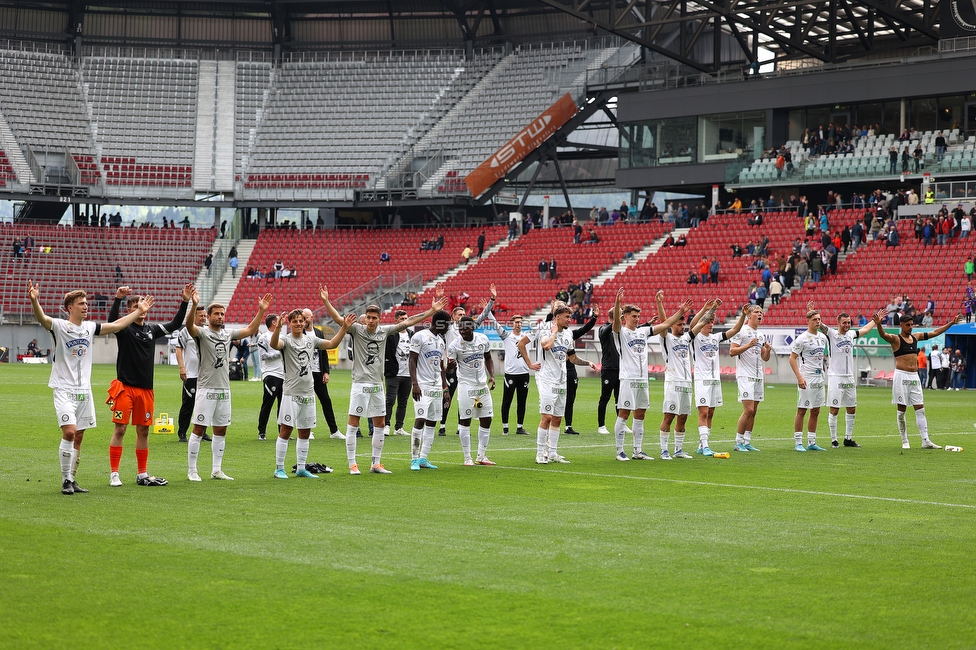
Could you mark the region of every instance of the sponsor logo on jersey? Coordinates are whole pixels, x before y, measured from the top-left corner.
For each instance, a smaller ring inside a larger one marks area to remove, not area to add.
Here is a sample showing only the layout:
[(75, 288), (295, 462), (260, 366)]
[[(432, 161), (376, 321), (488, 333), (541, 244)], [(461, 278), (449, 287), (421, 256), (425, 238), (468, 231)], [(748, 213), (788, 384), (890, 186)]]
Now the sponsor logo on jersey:
[(365, 394), (375, 394), (379, 392), (381, 387), (378, 385), (374, 386), (364, 386), (361, 391)]
[(221, 391), (208, 391), (205, 395), (205, 399), (209, 400), (213, 400), (220, 401), (228, 399), (229, 396), (228, 393)]
[(305, 405), (313, 403), (314, 398), (309, 396), (292, 396), (293, 403), (298, 404)]

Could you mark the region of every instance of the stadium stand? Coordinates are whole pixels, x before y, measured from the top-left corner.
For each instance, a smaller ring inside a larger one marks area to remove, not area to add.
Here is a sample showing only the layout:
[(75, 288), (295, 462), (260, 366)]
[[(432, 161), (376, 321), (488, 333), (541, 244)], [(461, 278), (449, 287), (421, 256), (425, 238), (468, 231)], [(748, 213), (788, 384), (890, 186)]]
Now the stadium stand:
[[(495, 283), (499, 293), (499, 317), (504, 319), (516, 314), (530, 314), (553, 300), (557, 292), (573, 281), (578, 282), (592, 277), (623, 260), (628, 253), (634, 253), (661, 236), (670, 226), (659, 222), (634, 225), (621, 224), (599, 230), (600, 243), (589, 245), (574, 245), (572, 228), (534, 229), (482, 260), (476, 265), (459, 273), (442, 284), (448, 296), (466, 292), (476, 299), (488, 296), (488, 284)], [(557, 260), (557, 276), (555, 281), (539, 279), (538, 266), (541, 260)], [(434, 295), (434, 290), (428, 290), (417, 299), (420, 305), (429, 304)]]
[(17, 182), (17, 177), (15, 171), (11, 163), (4, 150), (0, 149), (0, 187), (5, 187), (8, 181)]
[(870, 310), (876, 310), (886, 306), (894, 294), (909, 296), (916, 308), (923, 309), (929, 295), (937, 302), (936, 321), (939, 325), (961, 311), (961, 303), (965, 294), (966, 282), (962, 269), (966, 258), (973, 253), (973, 245), (966, 239), (950, 239), (947, 244), (924, 246), (922, 240), (915, 239), (912, 220), (906, 218), (897, 224), (901, 244), (896, 247), (886, 247), (883, 239), (863, 245), (839, 263), (837, 273), (824, 276), (819, 283), (808, 282), (770, 312), (766, 322), (771, 325), (791, 325), (803, 322), (807, 301), (812, 300), (823, 313), (825, 322), (832, 323), (839, 312), (846, 311), (856, 318), (859, 313), (871, 318)]
[[(319, 286), (324, 283), (328, 286), (331, 298), (339, 308), (351, 301), (361, 298), (371, 290), (371, 281), (381, 276), (395, 276), (402, 281), (419, 277), (423, 284), (459, 265), (464, 245), (474, 245), (480, 232), (485, 231), (487, 249), (507, 235), (505, 225), (488, 228), (447, 228), (380, 231), (332, 230), (317, 233), (285, 230), (266, 230), (261, 232), (247, 266), (267, 273), (279, 259), (284, 266), (297, 272), (296, 278), (246, 278), (248, 269), (239, 269), (242, 277), (228, 306), (227, 322), (247, 322), (253, 315), (254, 306), (259, 296), (269, 291), (276, 295), (273, 309), (279, 312), (299, 307), (321, 307), (318, 295)], [(420, 250), (421, 242), (443, 236), (446, 242), (441, 250)], [(424, 309), (429, 307), (432, 297), (427, 296), (416, 303)], [(380, 263), (380, 254), (387, 251), (391, 258), (390, 262)]]
[(198, 62), (193, 60), (111, 57), (84, 57), (81, 76), (83, 92), (91, 109), (92, 120), (91, 127), (107, 183), (117, 185), (138, 185), (188, 186), (195, 146), (198, 78)]
[[(747, 301), (749, 284), (760, 281), (761, 271), (748, 269), (754, 258), (746, 257), (732, 258), (731, 243), (739, 243), (744, 249), (748, 241), (759, 241), (763, 235), (769, 238), (768, 254), (787, 253), (796, 237), (803, 238), (802, 223), (793, 212), (766, 213), (763, 227), (747, 226), (747, 214), (727, 214), (713, 216), (686, 235), (687, 246), (663, 248), (617, 276), (594, 292), (594, 301), (610, 305), (618, 287), (624, 287), (627, 301), (642, 306), (645, 310), (654, 307), (656, 291), (661, 290), (665, 292), (667, 308), (673, 308), (680, 299), (691, 298), (699, 305), (706, 299), (716, 297), (723, 299), (723, 306), (718, 312), (719, 319), (734, 313)], [(720, 262), (719, 284), (687, 284), (690, 273), (698, 273), (700, 260), (704, 256), (710, 260), (715, 256)]]
[[(68, 57), (56, 52), (38, 52), (0, 48), (0, 110), (22, 148), (29, 147), (37, 156), (47, 151), (60, 156), (67, 150), (74, 156), (95, 157), (95, 151), (91, 137), (91, 131), (79, 76)], [(65, 162), (62, 156), (60, 165), (52, 164), (60, 174)], [(38, 161), (43, 167), (45, 161)], [(29, 96), (30, 101), (22, 101)]]
[[(178, 306), (180, 290), (184, 284), (194, 281), (213, 242), (215, 233), (212, 229), (98, 228), (76, 228), (32, 224), (0, 225), (0, 239), (5, 250), (9, 251), (15, 238), (23, 241), (31, 235), (35, 245), (20, 258), (5, 255), (2, 259), (3, 275), (0, 281), (0, 302), (4, 314), (29, 312), (30, 306), (25, 297), (28, 279), (40, 283), (40, 303), (48, 315), (60, 315), (63, 293), (70, 288), (81, 288), (89, 292), (89, 303), (92, 317), (104, 319), (118, 286), (127, 284), (137, 293), (155, 295), (156, 302), (150, 317), (154, 321), (168, 319)], [(122, 269), (122, 281), (116, 278), (116, 265)], [(107, 301), (96, 300), (97, 295), (107, 296)]]
[[(305, 188), (319, 190), (318, 195), (339, 198), (350, 195), (348, 190), (372, 187), (387, 169), (485, 74), (500, 56), (490, 51), (467, 64), (462, 50), (439, 51), (368, 53), (307, 53), (285, 63), (272, 75), (264, 64), (239, 64), (238, 72), (247, 71), (237, 86), (241, 98), (250, 97), (238, 125), (237, 142), (252, 141), (250, 129), (255, 128), (253, 145), (240, 163), (244, 190), (271, 190)], [(263, 97), (266, 78), (270, 97), (265, 104)]]

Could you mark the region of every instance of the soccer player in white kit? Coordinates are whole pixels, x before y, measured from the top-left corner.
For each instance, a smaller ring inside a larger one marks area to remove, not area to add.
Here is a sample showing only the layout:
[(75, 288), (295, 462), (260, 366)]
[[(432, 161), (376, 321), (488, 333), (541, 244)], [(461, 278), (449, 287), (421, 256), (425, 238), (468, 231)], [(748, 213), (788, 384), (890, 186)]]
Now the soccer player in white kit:
[[(309, 478), (319, 478), (306, 469), (310, 433), (316, 422), (316, 403), (312, 373), (312, 359), (318, 350), (336, 349), (355, 320), (355, 315), (348, 314), (338, 332), (328, 341), (316, 336), (313, 331), (306, 332), (307, 319), (300, 308), (287, 313), (282, 313), (276, 322), (269, 344), (272, 349), (281, 351), (284, 377), (280, 407), (278, 415), (279, 433), (276, 440), (276, 469), (273, 476), (279, 479), (289, 479), (284, 467), (292, 430), (298, 428), (298, 439), (296, 443), (296, 477)], [(290, 330), (289, 334), (281, 336), (281, 328), (287, 320)]]
[[(824, 356), (827, 344), (827, 336), (820, 331), (822, 321), (819, 311), (811, 310), (806, 313), (808, 329), (797, 336), (792, 345), (789, 363), (797, 379), (798, 391), (797, 410), (794, 421), (795, 450), (799, 452), (825, 450), (816, 443), (816, 432), (820, 409), (826, 403), (826, 387), (824, 381)], [(807, 419), (807, 447), (803, 443), (804, 419)]]
[(922, 441), (921, 449), (942, 449), (929, 438), (927, 420), (924, 409), (924, 401), (922, 389), (918, 374), (918, 342), (939, 336), (963, 318), (960, 314), (939, 328), (916, 337), (912, 334), (913, 324), (912, 317), (907, 315), (902, 316), (899, 323), (901, 331), (896, 335), (887, 333), (881, 324), (888, 311), (883, 308), (873, 315), (873, 320), (881, 337), (891, 345), (896, 367), (892, 382), (892, 403), (896, 404), (898, 429), (901, 437), (903, 449), (910, 449), (910, 443), (908, 439), (906, 417), (907, 405), (911, 404), (915, 412), (916, 421)]
[[(693, 458), (683, 450), (687, 417), (691, 412), (691, 404), (693, 388), (691, 365), (691, 344), (694, 334), (685, 330), (684, 314), (692, 308), (692, 301), (686, 300), (679, 309), (680, 317), (660, 332), (665, 363), (665, 377), (662, 420), (659, 433), (662, 460), (672, 460), (668, 447), (672, 421), (675, 431), (674, 458), (687, 459)], [(659, 320), (663, 320), (665, 315), (663, 303), (664, 292), (659, 290), (655, 296)], [(699, 322), (707, 310), (708, 302), (693, 318), (692, 325), (698, 331)]]
[[(536, 372), (536, 382), (539, 395), (541, 416), (537, 434), (536, 464), (557, 463), (569, 464), (568, 460), (558, 454), (558, 443), (561, 421), (565, 410), (567, 381), (566, 360), (595, 369), (595, 365), (580, 358), (576, 354), (571, 331), (567, 330), (572, 312), (564, 303), (554, 304), (553, 319), (548, 333), (540, 332), (536, 338), (538, 345), (538, 362), (526, 362), (530, 369)], [(522, 336), (518, 346), (523, 358), (529, 359), (527, 348), (530, 340), (528, 336)]]
[[(517, 424), (516, 435), (528, 435), (523, 426), (530, 378), (529, 369), (518, 348), (518, 343), (523, 335), (522, 330), (523, 317), (519, 315), (514, 315), (511, 320), (512, 330), (505, 329), (494, 317), (496, 331), (502, 342), (504, 354), (504, 384), (502, 410), (503, 435), (509, 435), (509, 413), (513, 398), (517, 401), (516, 410)], [(532, 337), (535, 333), (527, 330), (526, 335)]]
[(736, 373), (738, 388), (738, 400), (742, 405), (743, 411), (738, 420), (735, 446), (735, 450), (741, 452), (756, 452), (761, 451), (750, 444), (758, 406), (764, 399), (764, 382), (765, 362), (769, 361), (772, 349), (764, 334), (758, 329), (763, 319), (763, 308), (752, 304), (746, 316), (746, 323), (735, 337), (731, 339), (730, 356), (736, 357)]
[[(828, 337), (827, 398), (829, 406), (828, 421), (832, 447), (836, 448), (840, 446), (837, 431), (839, 408), (846, 408), (846, 427), (843, 447), (861, 447), (853, 439), (853, 432), (856, 408), (856, 388), (854, 356), (854, 346), (858, 338), (866, 336), (875, 325), (870, 321), (858, 330), (852, 330), (852, 317), (847, 313), (842, 313), (837, 318), (838, 326), (836, 330), (821, 325), (820, 331)], [(809, 310), (815, 309), (812, 300), (807, 306)]]
[(84, 431), (97, 425), (91, 387), (92, 354), (91, 349), (95, 336), (112, 334), (126, 328), (138, 318), (143, 317), (154, 302), (152, 296), (146, 296), (124, 318), (105, 324), (86, 321), (88, 310), (87, 293), (80, 289), (64, 294), (63, 307), (69, 319), (51, 318), (45, 314), (39, 302), (39, 284), (28, 281), (28, 294), (37, 323), (53, 334), (53, 360), (48, 386), (53, 389), (55, 408), (62, 434), (59, 452), (62, 480), (62, 494), (88, 493), (75, 481)]
[(748, 305), (744, 306), (736, 322), (731, 329), (724, 332), (714, 333), (715, 312), (723, 301), (716, 299), (709, 310), (693, 329), (695, 336), (692, 341), (692, 351), (694, 358), (694, 376), (695, 398), (698, 414), (698, 427), (700, 442), (696, 453), (709, 457), (714, 456), (714, 452), (709, 447), (709, 440), (715, 408), (723, 405), (719, 354), (721, 342), (732, 338), (740, 331), (743, 325)]
[[(475, 320), (469, 316), (464, 316), (458, 322), (460, 337), (446, 347), (448, 363), (455, 365), (458, 381), (457, 393), (458, 397), (459, 434), (465, 466), (480, 465), (496, 465), (485, 455), (490, 439), (490, 429), (493, 416), (493, 400), (490, 392), (495, 386), (493, 361), (487, 336), (475, 331)], [(470, 454), (471, 436), (470, 428), (473, 417), (479, 419), (477, 460), (473, 461)]]
[[(381, 463), (384, 435), (386, 404), (384, 385), (385, 343), (387, 337), (419, 324), (443, 308), (446, 303), (444, 297), (436, 300), (428, 310), (395, 324), (383, 326), (379, 325), (381, 310), (377, 305), (368, 305), (364, 316), (365, 324), (355, 322), (349, 330), (353, 341), (353, 364), (346, 438), (347, 458), (351, 475), (361, 475), (356, 461), (357, 433), (362, 415), (371, 418), (374, 426), (370, 472), (378, 474), (392, 474)], [(335, 323), (341, 327), (344, 323), (344, 319), (330, 302), (327, 288), (322, 286), (319, 293), (320, 298)]]
[(219, 480), (235, 480), (222, 471), (222, 464), (226, 443), (226, 433), (231, 420), (231, 396), (227, 361), (230, 341), (242, 339), (256, 334), (273, 299), (272, 294), (266, 293), (258, 302), (258, 311), (246, 328), (228, 331), (224, 329), (225, 306), (212, 302), (207, 308), (208, 326), (197, 326), (195, 314), (200, 298), (195, 290), (191, 299), (191, 307), (187, 312), (186, 328), (191, 337), (195, 338), (199, 356), (199, 375), (193, 415), (193, 427), (188, 444), (188, 481), (200, 482), (197, 466), (200, 444), (208, 426), (213, 428), (211, 478)]
[(633, 305), (622, 305), (624, 289), (618, 288), (612, 313), (613, 342), (619, 357), (619, 386), (616, 418), (614, 428), (616, 447), (616, 459), (620, 461), (630, 460), (623, 449), (628, 418), (633, 412), (633, 460), (653, 460), (653, 457), (645, 454), (642, 447), (644, 427), (644, 417), (649, 404), (647, 361), (647, 339), (652, 335), (662, 334), (684, 316), (688, 309), (680, 309), (669, 319), (655, 326), (649, 325), (639, 326), (641, 309)]
[(415, 471), (438, 468), (427, 460), (435, 435), (435, 430), (442, 414), (448, 385), (445, 369), (446, 346), (444, 338), (451, 321), (450, 315), (444, 310), (432, 314), (430, 329), (421, 329), (414, 334), (410, 343), (409, 366), (415, 415), (415, 422), (412, 432), (411, 457), (412, 455), (410, 470)]
[[(446, 422), (450, 407), (457, 385), (456, 373), (450, 368), (447, 373), (448, 387), (440, 425), (439, 436), (446, 436)], [(466, 315), (466, 307), (458, 305), (451, 310), (451, 322), (445, 336), (446, 345), (453, 343), (459, 336), (458, 324), (461, 317)], [(493, 282), (489, 287), (491, 297), (486, 301), (482, 301), (482, 312), (474, 319), (476, 326), (480, 327), (486, 318), (490, 315), (496, 301), (497, 293)], [(444, 287), (438, 286), (435, 291), (435, 299), (444, 298)]]

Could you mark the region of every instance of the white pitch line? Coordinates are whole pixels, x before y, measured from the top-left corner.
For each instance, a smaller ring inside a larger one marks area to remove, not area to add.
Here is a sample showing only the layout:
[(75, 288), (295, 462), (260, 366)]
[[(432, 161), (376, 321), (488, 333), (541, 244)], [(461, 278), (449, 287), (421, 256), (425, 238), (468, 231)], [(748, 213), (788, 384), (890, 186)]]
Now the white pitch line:
[(593, 477), (663, 482), (712, 487), (732, 488), (798, 494), (879, 501), (920, 505), (939, 506), (953, 508), (976, 509), (976, 504), (960, 504), (917, 500), (900, 498), (828, 492), (809, 490), (763, 486), (741, 485), (702, 481), (696, 481), (656, 477), (609, 474), (555, 470), (528, 467), (515, 467), (496, 465), (495, 469), (505, 469), (519, 471), (535, 471), (549, 473), (556, 475), (563, 474)]

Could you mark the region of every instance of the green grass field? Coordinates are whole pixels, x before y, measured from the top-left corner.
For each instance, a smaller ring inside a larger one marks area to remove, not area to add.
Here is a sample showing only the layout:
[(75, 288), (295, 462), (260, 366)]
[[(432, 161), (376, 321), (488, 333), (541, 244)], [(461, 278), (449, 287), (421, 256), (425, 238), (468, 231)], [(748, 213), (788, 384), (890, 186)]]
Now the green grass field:
[[(439, 471), (409, 472), (409, 437), (388, 437), (383, 459), (393, 476), (346, 474), (343, 442), (328, 439), (322, 417), (309, 459), (334, 465), (338, 472), (318, 480), (274, 481), (274, 443), (255, 439), (261, 383), (234, 383), (234, 422), (229, 432), (224, 468), (236, 482), (186, 482), (186, 448), (172, 436), (151, 436), (150, 471), (171, 481), (165, 488), (135, 486), (134, 431), (129, 432), (122, 465), (123, 488), (108, 488), (109, 413), (101, 408), (98, 427), (86, 434), (78, 480), (91, 494), (61, 496), (56, 427), (47, 366), (0, 365), (0, 484), (0, 648), (92, 648), (143, 645), (153, 648), (433, 647), (976, 648), (974, 541), (974, 411), (970, 393), (925, 391), (932, 439), (968, 447), (964, 453), (921, 451), (913, 417), (908, 420), (913, 450), (901, 451), (888, 389), (862, 389), (855, 437), (864, 448), (800, 454), (791, 450), (795, 387), (771, 386), (758, 417), (754, 443), (763, 452), (685, 461), (615, 462), (612, 437), (596, 435), (597, 380), (581, 381), (575, 426), (585, 435), (561, 438), (560, 450), (572, 465), (535, 466), (534, 436), (502, 436), (498, 417), (489, 453), (498, 467), (463, 467), (457, 437), (436, 438), (431, 456)], [(732, 384), (725, 384), (726, 407), (716, 413), (712, 449), (731, 450), (738, 409)], [(157, 368), (157, 411), (178, 412), (179, 382), (174, 366)], [(348, 405), (348, 373), (335, 373), (331, 391), (340, 412)], [(114, 376), (114, 367), (96, 366), (93, 379), (97, 399)], [(658, 413), (649, 417), (645, 448), (656, 456)], [(527, 428), (534, 432), (538, 402), (532, 393)], [(200, 456), (201, 475), (210, 470), (209, 445)], [(662, 383), (652, 384), (651, 404), (660, 404)], [(830, 443), (824, 413), (819, 442)], [(695, 447), (696, 426), (689, 426), (689, 447)], [(368, 440), (359, 441), (361, 458), (369, 454)]]

